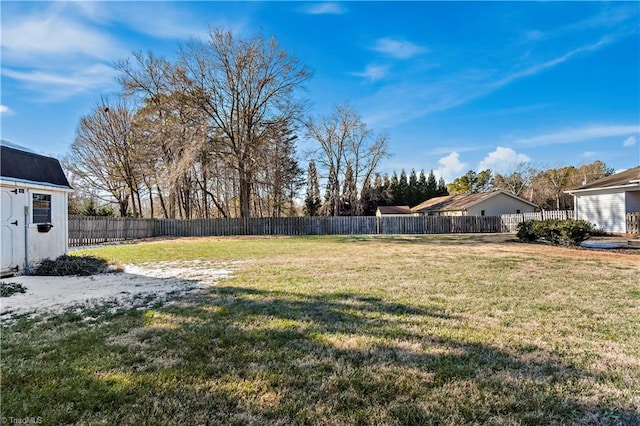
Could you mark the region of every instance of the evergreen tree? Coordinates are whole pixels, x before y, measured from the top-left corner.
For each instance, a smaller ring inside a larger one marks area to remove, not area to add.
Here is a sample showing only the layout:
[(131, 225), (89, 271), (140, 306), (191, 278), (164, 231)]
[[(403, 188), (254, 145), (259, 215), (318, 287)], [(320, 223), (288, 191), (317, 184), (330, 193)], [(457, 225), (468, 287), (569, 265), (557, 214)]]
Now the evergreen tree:
[(380, 173), (376, 173), (373, 184), (372, 190), (372, 194), (371, 199), (375, 206), (374, 209), (378, 206), (386, 205), (385, 190), (383, 178)]
[(409, 196), (409, 187), (407, 175), (404, 169), (402, 169), (398, 181), (398, 186), (395, 198), (395, 205), (407, 205)]
[(398, 193), (399, 181), (397, 173), (394, 171), (391, 177), (387, 186), (386, 185), (387, 191), (386, 189), (387, 197), (387, 205), (398, 205), (398, 201), (399, 197), (397, 195)]
[(407, 204), (410, 206), (414, 206), (420, 203), (420, 199), (421, 197), (418, 179), (415, 169), (412, 169), (408, 180), (408, 189)]
[(98, 216), (96, 207), (95, 206), (95, 202), (93, 198), (90, 198), (83, 208), (80, 213), (81, 215), (86, 216)]
[(357, 187), (351, 162), (348, 162), (346, 168), (343, 184), (340, 208), (340, 215), (347, 216), (355, 215), (357, 208)]
[(440, 177), (437, 188), (436, 195), (437, 196), (445, 196), (449, 195), (449, 193), (447, 189), (447, 186), (443, 177)]
[(321, 205), (319, 183), (315, 162), (311, 160), (308, 167), (307, 186), (307, 193), (305, 199), (304, 213), (308, 216), (317, 216), (319, 212)]
[(417, 187), (417, 196), (418, 200), (417, 203), (419, 204), (425, 201), (429, 198), (428, 191), (427, 182), (427, 178), (423, 170), (421, 170), (418, 180)]
[(325, 195), (325, 199), (323, 204), (321, 210), (322, 215), (327, 216), (333, 216), (337, 215), (338, 211), (338, 200), (335, 195), (339, 191), (338, 184), (338, 180), (335, 171), (335, 169), (332, 165), (329, 171), (329, 175), (327, 181)]
[[(429, 174), (427, 179), (426, 196), (425, 200), (436, 197), (436, 196), (441, 195), (441, 190), (432, 169)], [(444, 184), (444, 180), (442, 180), (442, 184)]]
[[(358, 215), (370, 216), (375, 215), (378, 203), (376, 198), (377, 194), (376, 195), (375, 182), (373, 187), (371, 181), (368, 177), (363, 183), (362, 191), (360, 198)], [(379, 174), (376, 174), (376, 180), (379, 184), (381, 190), (382, 180)]]

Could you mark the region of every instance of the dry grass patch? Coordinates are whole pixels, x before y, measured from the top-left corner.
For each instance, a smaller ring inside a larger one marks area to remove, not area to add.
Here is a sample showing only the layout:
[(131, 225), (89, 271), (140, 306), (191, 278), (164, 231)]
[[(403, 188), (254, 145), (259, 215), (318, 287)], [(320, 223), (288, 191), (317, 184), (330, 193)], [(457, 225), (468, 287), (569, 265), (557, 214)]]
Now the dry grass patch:
[(46, 321), (24, 320), (3, 329), (2, 366), (3, 375), (2, 416), (23, 416), (46, 412), (51, 423), (109, 423), (132, 424), (152, 418), (159, 424), (191, 423), (238, 424), (628, 424), (640, 423), (640, 342), (637, 323), (640, 293), (638, 256), (518, 243), (509, 236), (481, 235), (370, 237), (241, 238), (175, 240), (95, 250), (100, 256), (127, 263), (162, 262), (234, 264), (234, 274), (207, 293), (185, 296), (172, 303), (144, 310), (100, 311), (86, 313), (99, 320), (91, 327), (66, 315)]

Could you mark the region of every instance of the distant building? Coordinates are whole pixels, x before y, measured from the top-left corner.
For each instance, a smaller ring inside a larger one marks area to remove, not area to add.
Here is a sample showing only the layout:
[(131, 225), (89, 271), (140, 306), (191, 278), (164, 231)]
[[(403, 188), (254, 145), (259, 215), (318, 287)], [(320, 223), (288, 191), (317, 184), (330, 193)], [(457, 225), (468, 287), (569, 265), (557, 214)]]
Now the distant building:
[(404, 216), (413, 214), (410, 207), (408, 206), (379, 206), (376, 211), (376, 216), (380, 217), (383, 216)]
[(511, 193), (501, 190), (488, 192), (457, 195), (452, 195), (432, 198), (412, 208), (411, 212), (423, 215), (448, 216), (499, 216), (505, 214), (530, 213), (534, 212), (538, 206)]

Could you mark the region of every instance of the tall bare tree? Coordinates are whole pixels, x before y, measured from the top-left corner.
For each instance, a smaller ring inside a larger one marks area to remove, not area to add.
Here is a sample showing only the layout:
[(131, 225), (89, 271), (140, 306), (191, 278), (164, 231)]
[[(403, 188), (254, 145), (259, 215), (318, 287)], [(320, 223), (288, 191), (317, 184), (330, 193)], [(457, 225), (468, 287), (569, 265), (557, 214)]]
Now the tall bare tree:
[(133, 121), (133, 113), (129, 105), (121, 98), (113, 102), (103, 97), (91, 113), (81, 118), (79, 126), (76, 132), (76, 136), (65, 162), (70, 167), (73, 174), (84, 184), (100, 192), (110, 194), (117, 200), (121, 217), (129, 215), (129, 207), (133, 208), (131, 214), (139, 216), (142, 208), (141, 193), (141, 171), (139, 167), (139, 160), (136, 156), (136, 142), (132, 135), (131, 128)]
[(269, 142), (273, 132), (298, 119), (303, 111), (303, 103), (296, 99), (297, 91), (310, 76), (310, 71), (295, 58), (282, 49), (274, 38), (266, 39), (260, 35), (247, 39), (237, 38), (230, 32), (212, 28), (206, 43), (194, 41), (182, 51), (181, 67), (184, 67), (183, 90), (194, 107), (201, 108), (208, 118), (210, 126), (218, 130), (222, 137), (215, 139), (214, 151), (224, 156), (237, 173), (238, 180), (240, 216), (250, 217), (253, 187), (260, 165), (260, 157)]
[[(364, 182), (371, 179), (381, 160), (388, 156), (388, 137), (382, 134), (377, 135), (364, 123), (359, 115), (348, 103), (337, 107), (330, 115), (309, 118), (306, 124), (307, 138), (315, 142), (318, 146), (311, 155), (324, 173), (329, 183), (325, 201), (328, 206), (322, 206), (325, 213), (331, 215), (340, 215), (340, 193), (347, 170), (347, 164), (351, 164), (353, 179), (356, 183), (356, 190), (352, 197), (358, 199)], [(355, 211), (361, 215), (362, 209), (359, 205)]]

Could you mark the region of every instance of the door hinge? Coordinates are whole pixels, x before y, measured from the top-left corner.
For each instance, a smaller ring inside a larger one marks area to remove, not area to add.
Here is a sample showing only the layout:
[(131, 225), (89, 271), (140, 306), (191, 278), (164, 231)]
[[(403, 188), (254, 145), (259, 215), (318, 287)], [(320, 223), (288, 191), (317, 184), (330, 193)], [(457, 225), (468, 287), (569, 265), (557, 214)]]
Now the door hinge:
[(18, 192), (18, 190), (16, 187), (16, 189), (9, 191), (12, 192), (15, 194), (19, 193)]
[(18, 220), (13, 221), (15, 222), (10, 222), (10, 224), (17, 226), (18, 226)]

